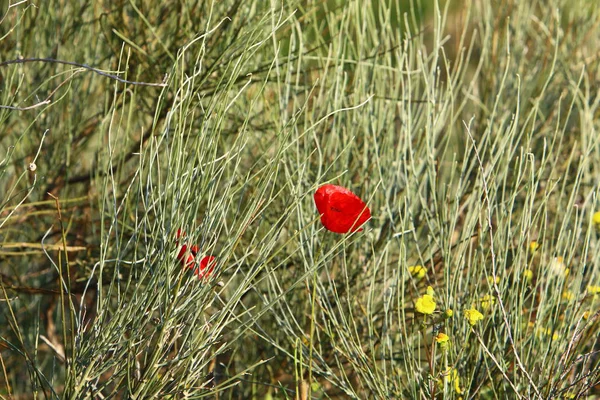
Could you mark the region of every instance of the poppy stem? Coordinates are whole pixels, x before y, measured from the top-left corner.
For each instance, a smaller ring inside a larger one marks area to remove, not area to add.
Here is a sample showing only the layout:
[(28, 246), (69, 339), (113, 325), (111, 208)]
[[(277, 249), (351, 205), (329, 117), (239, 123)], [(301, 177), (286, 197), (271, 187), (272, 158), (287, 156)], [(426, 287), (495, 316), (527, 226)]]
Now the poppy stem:
[(314, 344), (313, 339), (314, 339), (315, 321), (316, 314), (315, 311), (316, 296), (317, 280), (317, 273), (318, 272), (314, 271), (313, 276), (313, 286), (311, 304), (311, 315), (309, 353), (309, 363), (308, 386), (308, 398), (312, 397), (311, 396), (312, 384), (312, 365)]
[[(317, 268), (315, 268), (313, 272), (313, 283), (311, 303), (311, 320), (310, 325), (309, 346), (309, 360), (308, 365), (309, 369), (308, 374), (308, 398), (312, 397), (311, 396), (312, 386), (312, 369), (314, 342), (314, 338), (315, 322), (316, 314), (315, 310), (317, 290)], [(323, 246), (321, 245), (318, 250), (317, 255), (315, 259), (315, 264), (318, 265), (316, 262), (319, 258), (322, 252)]]

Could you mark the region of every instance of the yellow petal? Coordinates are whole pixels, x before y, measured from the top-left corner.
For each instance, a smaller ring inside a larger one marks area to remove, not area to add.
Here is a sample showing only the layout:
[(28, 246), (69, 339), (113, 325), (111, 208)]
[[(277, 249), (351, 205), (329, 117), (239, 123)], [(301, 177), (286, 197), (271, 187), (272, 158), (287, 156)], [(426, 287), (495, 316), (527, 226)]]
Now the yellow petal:
[(432, 314), (435, 311), (436, 305), (435, 301), (431, 295), (427, 294), (426, 294), (417, 299), (416, 304), (416, 308), (417, 312), (428, 315)]

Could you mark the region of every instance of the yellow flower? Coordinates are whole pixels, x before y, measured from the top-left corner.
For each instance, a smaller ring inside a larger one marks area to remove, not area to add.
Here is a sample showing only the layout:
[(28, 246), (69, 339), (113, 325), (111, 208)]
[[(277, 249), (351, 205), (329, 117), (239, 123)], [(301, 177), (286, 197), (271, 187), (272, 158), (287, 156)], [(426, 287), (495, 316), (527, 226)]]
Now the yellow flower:
[(574, 296), (573, 292), (569, 291), (564, 291), (562, 294), (562, 298), (565, 300), (569, 301), (573, 300)]
[(501, 283), (500, 282), (500, 277), (498, 276), (496, 276), (495, 280), (493, 276), (488, 276), (487, 279), (489, 285), (492, 286), (494, 282), (497, 284)]
[(318, 392), (321, 388), (321, 386), (319, 382), (315, 380), (311, 385), (311, 390), (314, 392)]
[(450, 343), (449, 340), (450, 339), (449, 336), (444, 333), (440, 332), (435, 336), (435, 340), (437, 344), (439, 344), (442, 349), (447, 348)]
[(474, 308), (469, 309), (465, 310), (465, 317), (468, 321), (471, 326), (473, 326), (477, 324), (477, 322), (483, 320), (483, 314), (482, 314), (477, 310)]
[(599, 226), (600, 224), (600, 211), (598, 211), (593, 214), (592, 220), (594, 224), (594, 225)]
[(433, 296), (434, 296), (435, 293), (434, 292), (433, 288), (430, 286), (428, 286), (426, 292), (428, 295)]
[(485, 295), (485, 296), (481, 298), (481, 306), (484, 311), (487, 311), (491, 306), (495, 304), (495, 298), (489, 295)]
[(420, 265), (416, 265), (418, 266), (409, 266), (408, 268), (409, 272), (414, 278), (421, 279), (425, 277), (427, 270), (426, 268)]
[(585, 311), (583, 314), (583, 319), (587, 320), (589, 317), (590, 313), (589, 311)]
[(539, 249), (540, 245), (537, 241), (531, 241), (529, 245), (530, 252), (533, 254)]
[(452, 381), (454, 388), (455, 392), (458, 394), (463, 394), (463, 391), (460, 386), (460, 377), (459, 377), (457, 369), (453, 368), (448, 368), (442, 373), (446, 381), (446, 382), (451, 381)]
[(460, 386), (460, 379), (458, 373), (459, 372), (455, 369), (453, 369), (453, 380), (455, 392), (458, 394), (463, 394), (463, 391)]
[(561, 336), (558, 332), (554, 331), (550, 328), (545, 328), (547, 329), (541, 328), (539, 328), (538, 331), (538, 336), (542, 336), (543, 335), (547, 336), (551, 336), (551, 340), (554, 341), (555, 341), (561, 338)]
[(523, 276), (525, 280), (529, 283), (531, 283), (533, 276), (533, 271), (529, 269), (527, 269), (523, 272)]
[(589, 285), (587, 288), (588, 293), (594, 295), (600, 294), (600, 286), (594, 285)]
[(416, 304), (416, 308), (417, 312), (427, 315), (432, 315), (436, 308), (436, 304), (434, 299), (431, 295), (427, 294), (426, 294), (417, 299)]
[(451, 318), (453, 315), (453, 310), (451, 309), (446, 309), (444, 313), (444, 317), (447, 318)]
[(452, 368), (452, 371), (448, 371), (446, 377), (446, 379), (452, 380), (452, 382), (454, 385), (454, 391), (458, 394), (463, 394), (463, 392), (461, 388), (460, 387), (460, 377), (458, 376), (458, 372), (456, 368)]

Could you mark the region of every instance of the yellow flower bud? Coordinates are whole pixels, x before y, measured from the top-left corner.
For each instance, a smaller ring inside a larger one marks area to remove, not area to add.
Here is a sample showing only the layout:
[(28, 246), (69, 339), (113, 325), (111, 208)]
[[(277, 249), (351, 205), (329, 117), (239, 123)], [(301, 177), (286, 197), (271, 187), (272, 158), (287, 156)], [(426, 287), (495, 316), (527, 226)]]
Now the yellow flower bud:
[(485, 295), (485, 296), (481, 298), (481, 306), (484, 311), (487, 311), (491, 306), (495, 304), (495, 298), (489, 295)]
[(457, 394), (463, 394), (463, 391), (460, 386), (460, 380), (457, 369), (453, 368), (448, 368), (443, 372), (443, 376), (444, 376), (446, 381), (449, 382), (451, 381), (453, 383), (454, 389)]
[(408, 268), (409, 272), (413, 277), (417, 279), (421, 279), (425, 277), (427, 270), (426, 268), (420, 265), (416, 265), (418, 266), (409, 266)]
[(495, 280), (493, 276), (488, 276), (487, 279), (489, 285), (492, 286), (494, 282), (497, 284), (501, 283), (500, 282), (500, 277), (498, 276), (495, 277)]
[(435, 294), (433, 289), (430, 285), (429, 287), (428, 285), (426, 293), (431, 296), (434, 296)]
[(598, 211), (594, 213), (592, 217), (592, 222), (593, 220), (594, 225), (599, 226), (600, 224), (600, 211)]
[(600, 294), (600, 286), (596, 285), (589, 285), (587, 288), (588, 293), (594, 295)]
[(562, 298), (565, 300), (570, 301), (574, 299), (574, 295), (573, 292), (569, 291), (564, 291), (562, 294)]
[(590, 313), (589, 311), (585, 311), (583, 314), (583, 319), (587, 320), (589, 317)]
[(531, 241), (529, 245), (529, 247), (531, 254), (533, 254), (539, 249), (540, 245), (537, 241)]

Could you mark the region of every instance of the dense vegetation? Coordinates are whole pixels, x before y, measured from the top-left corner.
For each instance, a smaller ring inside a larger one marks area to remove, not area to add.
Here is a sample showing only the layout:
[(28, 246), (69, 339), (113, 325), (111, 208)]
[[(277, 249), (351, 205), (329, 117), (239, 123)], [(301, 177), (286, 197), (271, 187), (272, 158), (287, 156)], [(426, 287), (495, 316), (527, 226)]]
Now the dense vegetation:
[[(7, 398), (216, 398), (220, 399), (397, 398), (578, 398), (600, 396), (600, 217), (598, 200), (600, 160), (600, 4), (592, 0), (499, 1), (351, 0), (246, 0), (145, 2), (141, 1), (11, 0), (0, 9), (0, 396)], [(353, 233), (335, 233), (324, 228), (312, 195), (327, 182), (348, 188), (368, 204), (372, 218)], [(202, 271), (185, 268), (190, 253), (192, 264), (204, 259)]]

